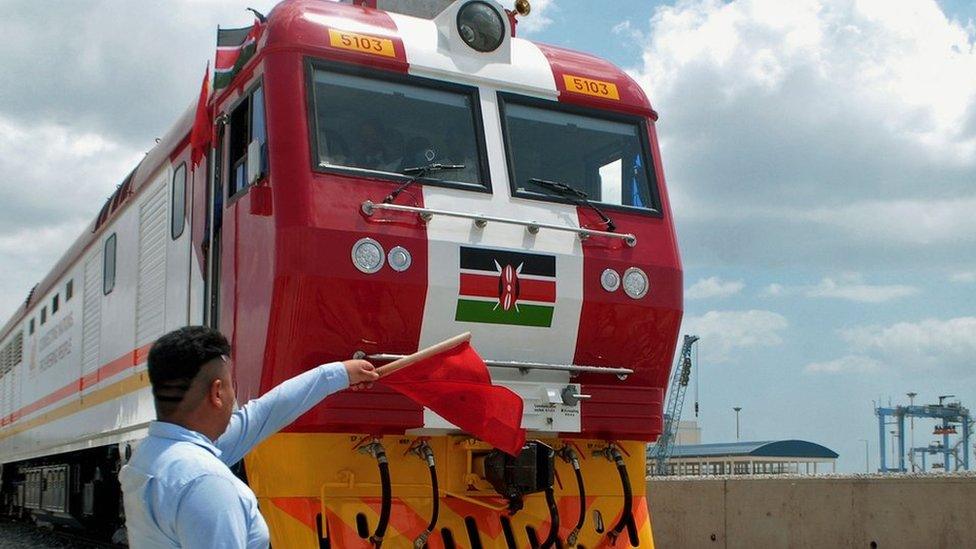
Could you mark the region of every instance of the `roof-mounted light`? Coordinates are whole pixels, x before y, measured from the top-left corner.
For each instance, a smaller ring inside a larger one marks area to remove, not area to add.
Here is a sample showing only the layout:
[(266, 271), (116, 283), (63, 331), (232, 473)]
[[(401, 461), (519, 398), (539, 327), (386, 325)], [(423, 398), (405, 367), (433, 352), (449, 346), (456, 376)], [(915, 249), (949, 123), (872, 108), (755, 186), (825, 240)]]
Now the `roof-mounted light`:
[(457, 31), (466, 45), (480, 52), (490, 52), (496, 50), (503, 43), (505, 36), (505, 24), (501, 14), (487, 2), (480, 0), (474, 0), (462, 6), (457, 13)]

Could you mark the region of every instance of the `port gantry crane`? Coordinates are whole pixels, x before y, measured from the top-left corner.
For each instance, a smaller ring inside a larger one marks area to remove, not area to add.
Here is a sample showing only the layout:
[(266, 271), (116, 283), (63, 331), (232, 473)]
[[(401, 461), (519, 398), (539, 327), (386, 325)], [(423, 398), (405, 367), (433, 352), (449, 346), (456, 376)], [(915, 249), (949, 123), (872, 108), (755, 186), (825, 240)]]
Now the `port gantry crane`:
[(649, 464), (653, 467), (650, 473), (658, 475), (668, 475), (667, 462), (672, 454), (685, 397), (690, 377), (692, 364), (691, 357), (692, 345), (700, 339), (697, 335), (685, 335), (679, 357), (678, 366), (673, 372), (668, 391), (668, 399), (665, 414), (663, 431), (654, 445), (649, 448), (648, 453)]

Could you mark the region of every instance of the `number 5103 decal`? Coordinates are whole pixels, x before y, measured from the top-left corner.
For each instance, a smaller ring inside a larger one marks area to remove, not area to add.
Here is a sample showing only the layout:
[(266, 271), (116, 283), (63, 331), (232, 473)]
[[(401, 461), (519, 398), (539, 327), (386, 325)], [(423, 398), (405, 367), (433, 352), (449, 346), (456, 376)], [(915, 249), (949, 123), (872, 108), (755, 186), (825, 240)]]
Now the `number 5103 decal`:
[(617, 87), (614, 83), (565, 74), (563, 77), (566, 89), (568, 92), (588, 95), (610, 99), (619, 100), (619, 95)]
[(392, 40), (332, 29), (329, 29), (330, 45), (338, 48), (361, 52), (369, 54), (390, 57), (396, 57), (393, 42)]

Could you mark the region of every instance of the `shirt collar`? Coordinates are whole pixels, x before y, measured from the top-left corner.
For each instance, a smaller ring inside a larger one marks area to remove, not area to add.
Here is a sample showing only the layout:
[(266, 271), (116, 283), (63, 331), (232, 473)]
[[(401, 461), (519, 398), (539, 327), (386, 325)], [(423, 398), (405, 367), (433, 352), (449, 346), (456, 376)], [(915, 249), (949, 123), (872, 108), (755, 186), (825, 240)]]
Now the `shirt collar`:
[(211, 440), (201, 433), (191, 430), (179, 425), (167, 422), (159, 421), (154, 421), (149, 424), (148, 435), (175, 441), (189, 442), (195, 444), (209, 451), (219, 458), (222, 452), (215, 446)]

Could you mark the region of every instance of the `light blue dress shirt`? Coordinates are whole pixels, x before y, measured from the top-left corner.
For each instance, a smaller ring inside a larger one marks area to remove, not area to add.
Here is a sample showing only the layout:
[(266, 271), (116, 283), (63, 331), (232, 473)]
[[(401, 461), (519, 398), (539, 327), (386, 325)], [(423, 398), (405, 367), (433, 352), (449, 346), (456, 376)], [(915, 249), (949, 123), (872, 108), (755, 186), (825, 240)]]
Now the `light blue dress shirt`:
[(284, 382), (261, 397), (249, 402), (233, 414), (226, 432), (214, 443), (202, 434), (171, 423), (155, 421), (150, 424), (148, 436), (139, 445), (119, 475), (124, 495), (124, 505), (129, 543), (132, 548), (232, 548), (263, 549), (269, 546), (268, 528), (258, 509), (257, 499), (249, 487), (235, 476), (229, 468), (261, 441), (283, 428), (330, 394), (349, 387), (348, 375), (341, 362), (320, 366)]

